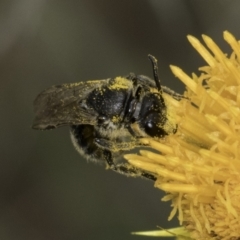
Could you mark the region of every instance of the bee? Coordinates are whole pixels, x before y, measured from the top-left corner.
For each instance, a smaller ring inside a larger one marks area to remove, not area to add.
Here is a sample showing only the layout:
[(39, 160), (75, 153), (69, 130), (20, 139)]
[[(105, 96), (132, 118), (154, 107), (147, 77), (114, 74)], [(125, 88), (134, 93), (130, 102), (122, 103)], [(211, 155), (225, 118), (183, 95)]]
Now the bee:
[(122, 163), (118, 161), (124, 153), (129, 150), (142, 145), (140, 139), (144, 137), (161, 138), (177, 132), (177, 125), (174, 121), (169, 119), (169, 110), (163, 94), (169, 94), (178, 100), (182, 97), (169, 89), (161, 86), (158, 74), (157, 58), (149, 54), (148, 56), (152, 64), (154, 80), (144, 75), (136, 75), (132, 73), (126, 76), (68, 84), (56, 85), (45, 90), (37, 96), (34, 102), (34, 107), (35, 117), (32, 128), (41, 130), (52, 129), (67, 125), (70, 126), (70, 133), (73, 144), (79, 153), (89, 160), (97, 162), (105, 162), (109, 168), (115, 171), (128, 176), (140, 176), (156, 181), (156, 176), (131, 166), (127, 163)]

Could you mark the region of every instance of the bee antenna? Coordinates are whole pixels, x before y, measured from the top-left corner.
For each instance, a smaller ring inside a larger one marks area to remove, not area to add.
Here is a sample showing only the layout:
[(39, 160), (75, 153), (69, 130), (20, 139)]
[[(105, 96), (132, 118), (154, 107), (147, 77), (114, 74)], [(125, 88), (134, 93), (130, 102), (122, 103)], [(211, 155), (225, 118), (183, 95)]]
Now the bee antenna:
[(159, 77), (158, 72), (158, 70), (157, 59), (153, 56), (149, 54), (148, 57), (152, 64), (153, 70), (153, 74), (156, 86), (159, 92), (162, 93), (162, 90)]

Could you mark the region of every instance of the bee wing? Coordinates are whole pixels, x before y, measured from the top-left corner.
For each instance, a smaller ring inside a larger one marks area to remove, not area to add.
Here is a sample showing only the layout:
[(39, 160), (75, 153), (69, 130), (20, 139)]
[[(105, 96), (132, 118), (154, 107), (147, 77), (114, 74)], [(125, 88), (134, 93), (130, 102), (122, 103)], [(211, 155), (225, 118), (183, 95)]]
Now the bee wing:
[(87, 109), (82, 107), (79, 103), (82, 100), (86, 99), (89, 93), (96, 88), (101, 86), (109, 81), (107, 80), (101, 80), (82, 82), (70, 84), (56, 85), (49, 88), (40, 93), (37, 97), (34, 102), (34, 106), (35, 118), (33, 122), (32, 128), (42, 130), (55, 128), (66, 125), (75, 125), (86, 124), (95, 125), (97, 120), (97, 112), (92, 109)]

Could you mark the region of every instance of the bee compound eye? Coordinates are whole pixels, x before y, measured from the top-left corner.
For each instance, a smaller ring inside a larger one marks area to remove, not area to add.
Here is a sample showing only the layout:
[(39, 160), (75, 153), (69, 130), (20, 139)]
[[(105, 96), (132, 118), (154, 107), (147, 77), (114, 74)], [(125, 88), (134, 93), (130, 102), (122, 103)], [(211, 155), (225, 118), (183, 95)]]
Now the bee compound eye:
[(147, 121), (149, 122), (146, 122), (145, 126), (145, 130), (148, 135), (152, 137), (156, 136), (156, 132), (157, 130), (156, 125), (151, 121)]
[(140, 124), (145, 131), (145, 133), (149, 135), (151, 137), (163, 138), (165, 136), (169, 134), (165, 130), (167, 118), (163, 114), (156, 111), (149, 111), (145, 116), (140, 123)]

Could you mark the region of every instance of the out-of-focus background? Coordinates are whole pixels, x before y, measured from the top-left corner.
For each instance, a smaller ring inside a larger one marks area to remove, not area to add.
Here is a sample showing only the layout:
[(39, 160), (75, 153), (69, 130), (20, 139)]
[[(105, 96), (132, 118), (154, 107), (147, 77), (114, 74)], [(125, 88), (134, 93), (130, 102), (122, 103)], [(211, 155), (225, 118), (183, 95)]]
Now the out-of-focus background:
[(187, 33), (199, 37), (202, 33), (210, 35), (227, 53), (231, 50), (224, 42), (222, 35), (223, 30), (230, 30), (239, 40), (240, 36), (240, 1), (203, 1), (181, 0), (177, 1), (161, 0), (123, 0), (119, 1), (105, 0), (70, 0), (66, 1), (56, 0), (1, 0), (0, 5), (0, 105), (1, 112), (0, 123), (0, 147), (0, 240), (72, 240), (79, 239), (94, 240), (151, 239), (149, 238), (130, 235), (131, 231), (154, 230), (157, 225), (166, 228), (177, 226), (177, 218), (169, 223), (167, 219), (170, 211), (170, 203), (163, 203), (159, 200), (164, 196), (161, 191), (154, 188), (152, 182), (141, 179), (131, 179), (112, 172), (92, 163), (88, 163), (75, 151), (69, 138), (69, 129), (65, 127), (52, 131), (35, 131), (30, 128), (33, 117), (33, 100), (39, 92), (51, 85), (112, 77), (128, 74), (130, 72), (152, 76), (152, 69), (146, 54), (150, 53), (158, 57), (160, 77), (163, 84), (181, 93), (184, 86), (170, 73), (169, 64), (181, 66), (189, 75), (205, 63), (190, 45), (186, 38)]

